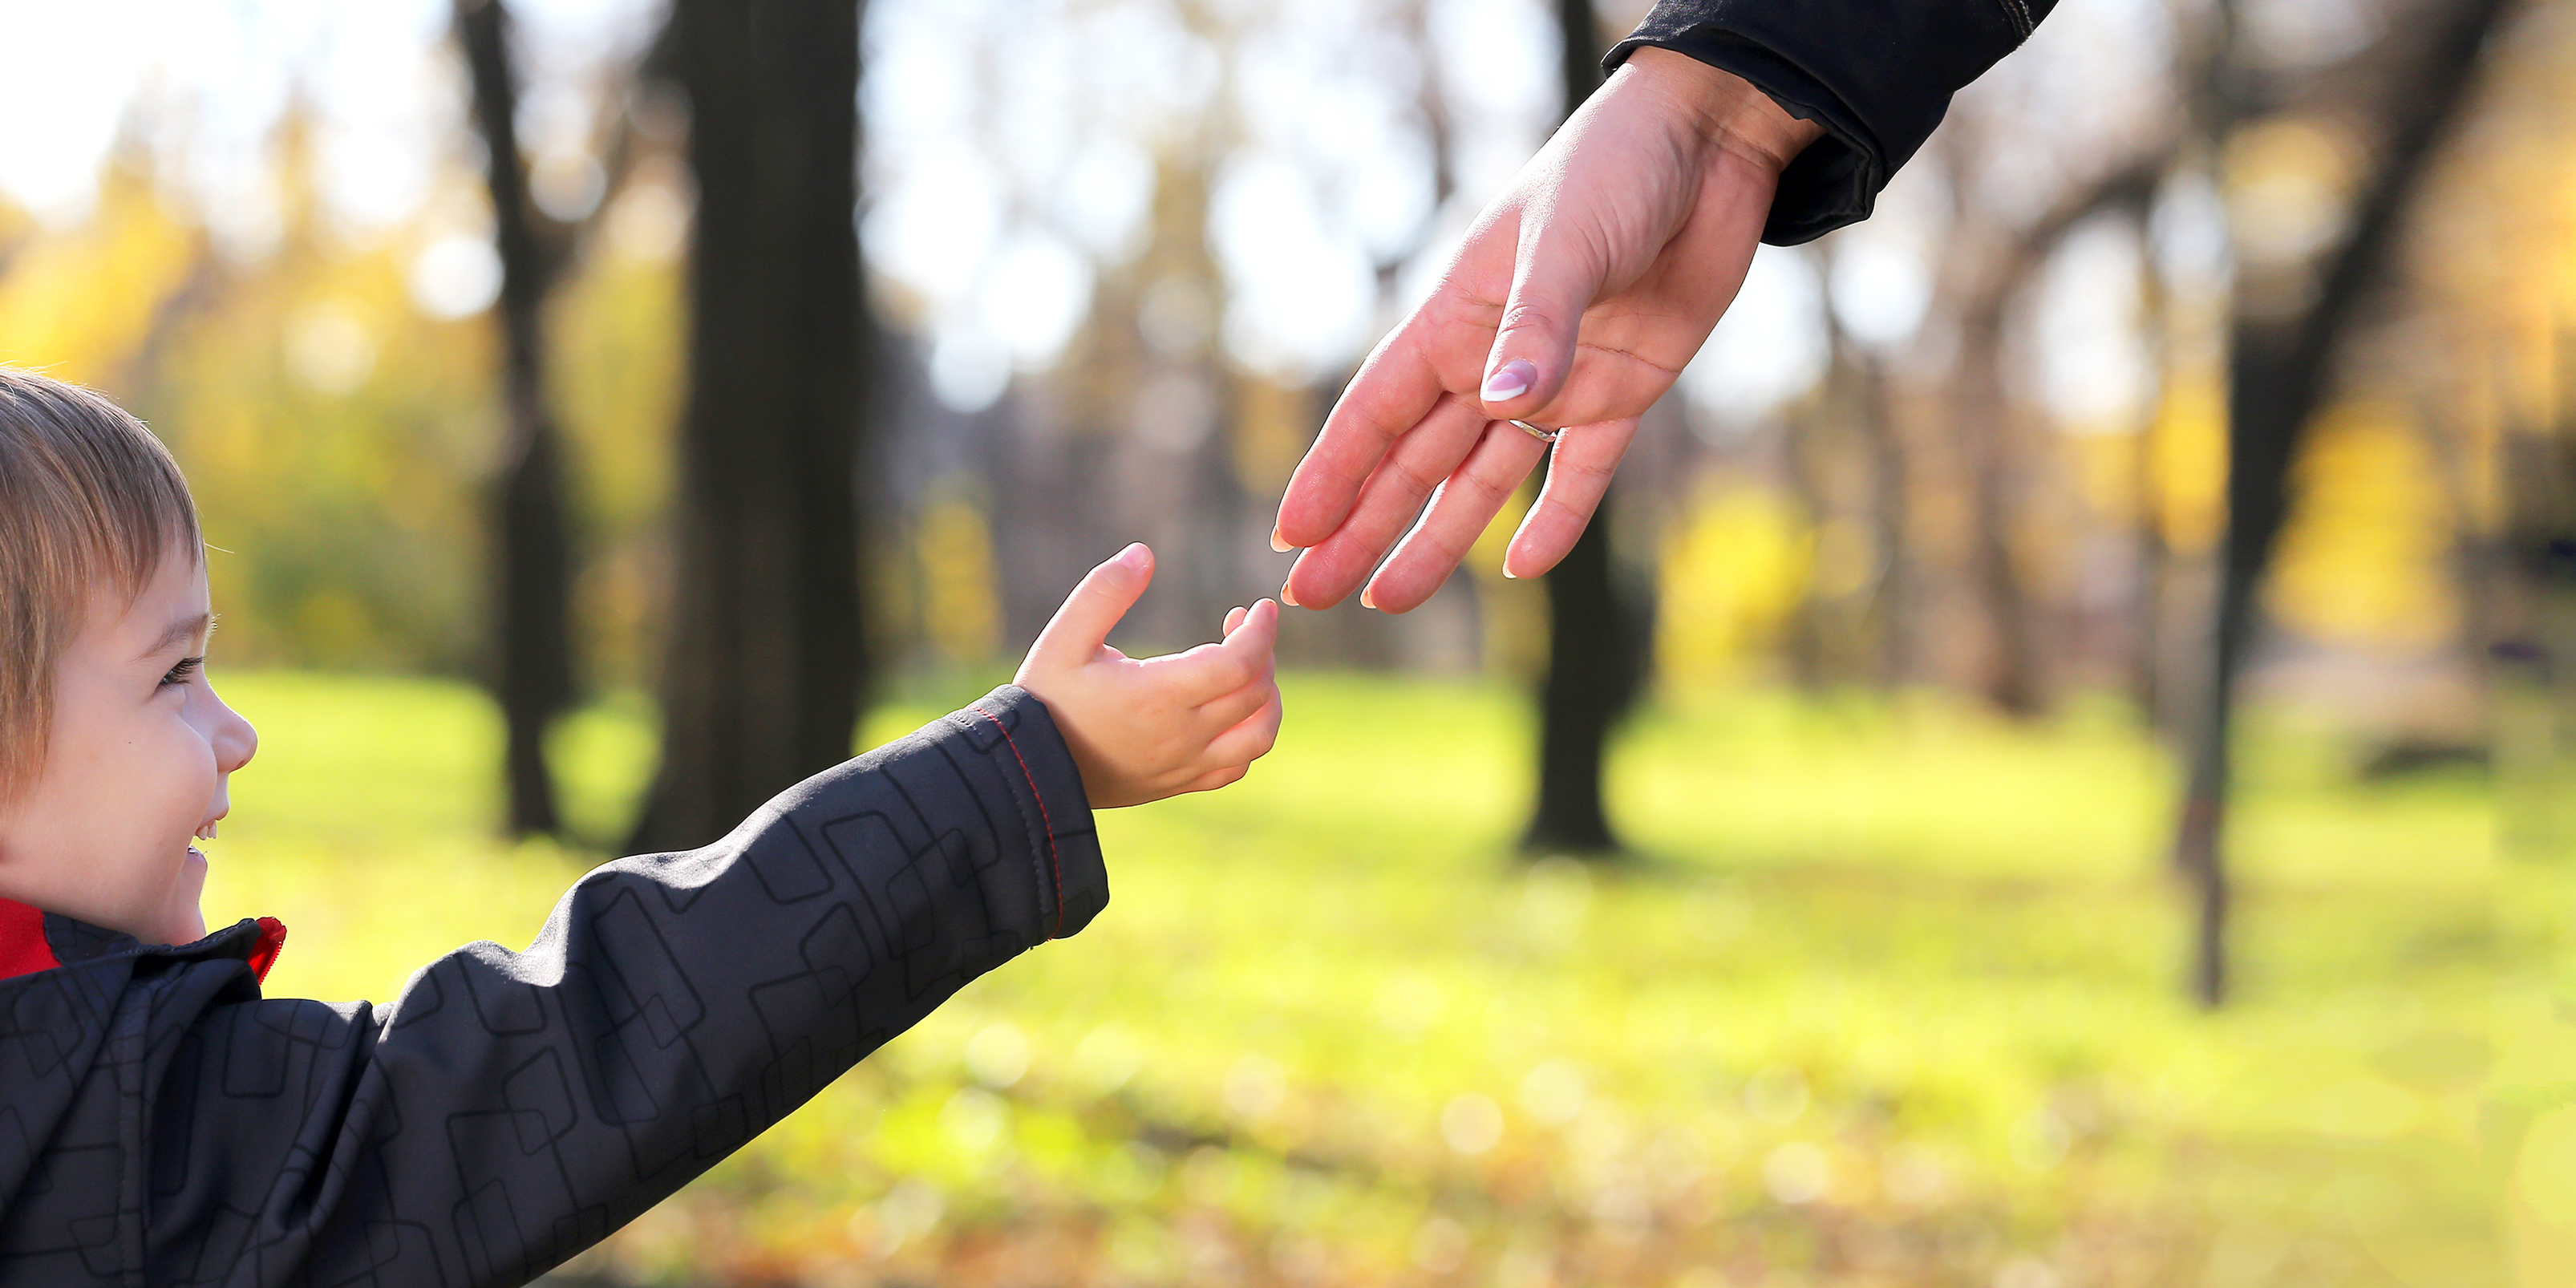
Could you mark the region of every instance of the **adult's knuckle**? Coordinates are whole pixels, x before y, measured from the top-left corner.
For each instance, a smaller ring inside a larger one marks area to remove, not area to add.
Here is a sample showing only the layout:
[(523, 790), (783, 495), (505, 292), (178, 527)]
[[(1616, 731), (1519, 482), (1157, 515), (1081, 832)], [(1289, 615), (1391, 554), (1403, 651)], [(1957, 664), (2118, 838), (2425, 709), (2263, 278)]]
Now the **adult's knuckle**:
[(1504, 331), (1539, 330), (1553, 330), (1559, 325), (1559, 319), (1556, 310), (1548, 304), (1534, 301), (1515, 300), (1503, 309), (1498, 330)]
[(1507, 493), (1509, 486), (1505, 479), (1498, 477), (1496, 467), (1470, 468), (1450, 483), (1453, 488), (1463, 487), (1466, 494), (1460, 500), (1473, 502), (1479, 508), (1498, 504)]
[(1561, 454), (1550, 468), (1561, 476), (1569, 477), (1571, 481), (1592, 482), (1605, 482), (1613, 476), (1616, 464), (1577, 457), (1570, 460)]
[(1445, 477), (1433, 473), (1423, 462), (1400, 458), (1390, 462), (1393, 481), (1404, 498), (1417, 501), (1442, 485)]

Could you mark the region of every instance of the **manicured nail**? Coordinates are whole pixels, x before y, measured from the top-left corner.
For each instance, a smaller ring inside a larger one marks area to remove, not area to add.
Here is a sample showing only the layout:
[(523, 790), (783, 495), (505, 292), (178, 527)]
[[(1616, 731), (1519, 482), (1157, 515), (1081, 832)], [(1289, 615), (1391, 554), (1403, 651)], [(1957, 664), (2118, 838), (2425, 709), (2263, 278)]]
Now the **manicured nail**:
[(1519, 397), (1533, 387), (1537, 374), (1534, 364), (1526, 360), (1516, 359), (1503, 364), (1491, 373), (1482, 388), (1480, 397), (1486, 402), (1503, 402)]
[(1517, 575), (1506, 565), (1502, 570), (1502, 576), (1506, 579), (1517, 579)]
[(1280, 602), (1290, 606), (1301, 606), (1287, 587), (1283, 586), (1279, 596)]
[(1364, 589), (1360, 596), (1360, 601), (1363, 607), (1372, 610), (1377, 609), (1373, 596), (1373, 589)]
[(1280, 534), (1275, 526), (1270, 538), (1271, 549), (1278, 553), (1286, 553), (1294, 549)]

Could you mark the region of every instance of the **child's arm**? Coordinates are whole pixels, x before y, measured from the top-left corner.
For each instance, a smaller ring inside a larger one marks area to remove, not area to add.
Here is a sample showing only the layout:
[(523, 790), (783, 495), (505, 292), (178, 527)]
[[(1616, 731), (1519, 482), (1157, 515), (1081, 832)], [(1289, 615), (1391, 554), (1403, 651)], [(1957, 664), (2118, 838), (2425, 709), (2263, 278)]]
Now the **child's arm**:
[[(759, 1133), (974, 977), (1040, 942), (1081, 930), (1108, 897), (1090, 810), (1229, 783), (1272, 742), (1279, 712), (1269, 661), (1277, 609), (1266, 604), (1230, 617), (1227, 641), (1172, 658), (1130, 662), (1100, 642), (1151, 574), (1140, 546), (1090, 576), (1039, 641), (1017, 684), (784, 794), (720, 842), (692, 853), (621, 859), (582, 878), (525, 953), (474, 944), (430, 964), (389, 1007), (238, 999), (248, 980), (236, 962), (200, 962), (124, 988), (116, 1020), (138, 1024), (154, 1077), (96, 1067), (90, 1078), (150, 1089), (94, 1125), (124, 1152), (124, 1181), (80, 1206), (121, 1217), (99, 1256), (134, 1247), (147, 1283), (454, 1285), (518, 1284), (600, 1239)], [(31, 1212), (0, 1221), (0, 1266), (14, 1265), (5, 1231)]]

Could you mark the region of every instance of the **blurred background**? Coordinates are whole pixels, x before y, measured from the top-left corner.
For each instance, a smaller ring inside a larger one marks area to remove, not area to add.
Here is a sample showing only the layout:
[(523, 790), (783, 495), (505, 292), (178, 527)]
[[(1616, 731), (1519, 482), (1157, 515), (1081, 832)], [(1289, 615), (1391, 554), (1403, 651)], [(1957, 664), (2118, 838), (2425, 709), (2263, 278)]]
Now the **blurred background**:
[[(2065, 0), (2028, 45), (1967, 91), (1865, 224), (1758, 256), (1738, 303), (1639, 437), (1587, 554), (1541, 584), (1498, 576), (1517, 502), (1440, 595), (1412, 614), (1291, 613), (1283, 638), (1288, 733), (1242, 787), (1102, 819), (1118, 899), (1091, 931), (982, 980), (796, 1117), (548, 1282), (579, 1285), (1409, 1283), (1737, 1285), (2558, 1284), (2576, 1269), (2576, 1039), (2563, 927), (2576, 908), (2576, 426), (2576, 6), (2549, 0)], [(426, 959), (472, 938), (524, 944), (566, 881), (611, 851), (703, 843), (776, 788), (998, 683), (1078, 574), (1134, 538), (1158, 550), (1158, 583), (1116, 639), (1132, 651), (1187, 646), (1285, 574), (1266, 540), (1280, 489), (1338, 391), (1643, 11), (1625, 0), (508, 1), (2, 4), (13, 62), (0, 95), (0, 360), (101, 388), (151, 422), (189, 471), (215, 554), (219, 682), (265, 737), (215, 861), (209, 918), (275, 913), (296, 929), (277, 989), (386, 998)]]

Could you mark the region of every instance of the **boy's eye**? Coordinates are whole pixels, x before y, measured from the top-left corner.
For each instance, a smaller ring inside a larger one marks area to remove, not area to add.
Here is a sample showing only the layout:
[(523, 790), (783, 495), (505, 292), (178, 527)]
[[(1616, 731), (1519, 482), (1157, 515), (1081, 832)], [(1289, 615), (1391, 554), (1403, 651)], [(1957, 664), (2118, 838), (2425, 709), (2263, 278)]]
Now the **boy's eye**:
[(202, 655), (182, 659), (165, 674), (160, 683), (163, 687), (185, 684), (199, 671), (204, 661)]

